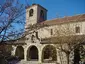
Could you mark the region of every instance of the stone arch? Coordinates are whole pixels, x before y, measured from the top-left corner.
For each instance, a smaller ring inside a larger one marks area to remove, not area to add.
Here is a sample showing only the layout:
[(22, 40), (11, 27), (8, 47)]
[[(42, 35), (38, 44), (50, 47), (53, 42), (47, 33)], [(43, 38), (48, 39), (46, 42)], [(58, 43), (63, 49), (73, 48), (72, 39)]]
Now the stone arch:
[(34, 61), (38, 60), (38, 48), (35, 46), (33, 45), (29, 47), (27, 51), (27, 60), (32, 61), (30, 60)]
[(21, 46), (17, 46), (15, 53), (15, 57), (16, 56), (20, 59), (24, 59), (24, 48)]
[(52, 62), (57, 60), (57, 53), (56, 48), (52, 45), (47, 45), (43, 48), (42, 53), (42, 62), (50, 62), (48, 61)]

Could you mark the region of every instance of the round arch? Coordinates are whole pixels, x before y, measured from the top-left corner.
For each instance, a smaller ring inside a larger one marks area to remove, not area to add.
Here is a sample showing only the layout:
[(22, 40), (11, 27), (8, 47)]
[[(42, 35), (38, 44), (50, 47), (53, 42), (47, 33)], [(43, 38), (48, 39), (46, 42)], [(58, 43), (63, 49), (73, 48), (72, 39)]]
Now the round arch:
[(50, 62), (48, 61), (52, 62), (57, 60), (57, 55), (56, 48), (52, 45), (47, 45), (43, 48), (42, 53), (42, 62)]
[(34, 61), (38, 60), (38, 48), (37, 47), (33, 45), (34, 46), (30, 46), (27, 51), (27, 60), (32, 61), (30, 60)]
[(20, 59), (24, 59), (24, 48), (21, 46), (17, 46), (15, 53), (15, 57), (16, 56)]

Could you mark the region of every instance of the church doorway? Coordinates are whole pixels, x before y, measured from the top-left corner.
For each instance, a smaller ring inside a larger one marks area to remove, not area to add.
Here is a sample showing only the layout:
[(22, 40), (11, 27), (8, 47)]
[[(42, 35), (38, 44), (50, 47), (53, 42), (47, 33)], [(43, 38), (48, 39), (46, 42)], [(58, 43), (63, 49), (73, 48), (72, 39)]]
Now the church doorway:
[(20, 59), (24, 59), (24, 50), (22, 46), (17, 46), (15, 54), (15, 56), (19, 58)]
[(55, 47), (51, 45), (46, 45), (48, 46), (45, 46), (42, 52), (42, 61), (45, 62), (53, 62), (57, 60), (57, 54), (56, 56), (57, 52), (56, 54), (56, 48)]
[(38, 60), (38, 50), (36, 46), (31, 46), (27, 51), (27, 60), (32, 61), (34, 61)]

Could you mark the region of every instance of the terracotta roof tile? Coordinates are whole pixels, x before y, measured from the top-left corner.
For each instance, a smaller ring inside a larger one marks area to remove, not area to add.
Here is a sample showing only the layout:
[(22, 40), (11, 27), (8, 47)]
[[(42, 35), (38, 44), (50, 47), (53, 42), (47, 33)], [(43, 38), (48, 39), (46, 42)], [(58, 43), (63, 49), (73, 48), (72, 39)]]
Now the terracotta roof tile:
[(41, 23), (41, 24), (44, 23), (42, 24), (52, 25), (64, 23), (71, 22), (77, 22), (85, 20), (85, 14), (80, 15), (72, 16), (61, 18), (59, 18), (51, 20), (47, 20)]

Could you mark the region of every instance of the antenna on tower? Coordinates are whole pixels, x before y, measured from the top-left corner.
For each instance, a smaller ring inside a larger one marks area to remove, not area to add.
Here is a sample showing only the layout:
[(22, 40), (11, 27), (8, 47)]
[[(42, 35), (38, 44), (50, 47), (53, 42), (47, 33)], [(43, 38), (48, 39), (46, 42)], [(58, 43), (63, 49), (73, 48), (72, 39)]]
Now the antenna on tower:
[(28, 0), (25, 0), (26, 4), (25, 8), (27, 8), (31, 5), (28, 4)]

